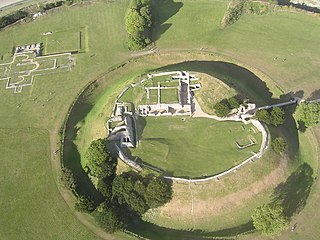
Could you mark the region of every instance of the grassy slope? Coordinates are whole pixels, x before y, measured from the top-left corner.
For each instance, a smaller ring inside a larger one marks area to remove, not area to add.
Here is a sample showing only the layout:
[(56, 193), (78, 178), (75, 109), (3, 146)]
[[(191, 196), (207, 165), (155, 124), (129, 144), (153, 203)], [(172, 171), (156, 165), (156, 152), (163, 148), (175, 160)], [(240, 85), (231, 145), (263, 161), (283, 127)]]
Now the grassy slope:
[(239, 163), (251, 155), (251, 151), (259, 151), (260, 144), (239, 151), (234, 140), (246, 144), (250, 143), (248, 137), (249, 136), (255, 137), (257, 141), (261, 141), (261, 134), (257, 135), (250, 131), (250, 125), (246, 126), (245, 130), (242, 129), (242, 124), (235, 122), (217, 122), (211, 119), (199, 118), (185, 118), (182, 122), (180, 117), (167, 117), (155, 118), (151, 117), (146, 119), (146, 126), (143, 131), (141, 142), (139, 147), (132, 150), (132, 154), (139, 157), (148, 163), (166, 170), (170, 174), (174, 176), (188, 176), (193, 177), (208, 176), (216, 174), (230, 168)]
[[(0, 192), (1, 200), (1, 220), (0, 239), (98, 239), (96, 235), (82, 225), (66, 204), (58, 191), (50, 162), (50, 147), (48, 131), (44, 130), (28, 130), (27, 128), (47, 129), (55, 134), (60, 126), (69, 106), (81, 88), (94, 77), (127, 56), (127, 51), (125, 47), (125, 32), (123, 28), (123, 18), (127, 5), (127, 1), (120, 1), (116, 3), (106, 4), (98, 3), (89, 7), (76, 7), (69, 9), (62, 9), (57, 13), (50, 14), (30, 23), (16, 26), (1, 32), (0, 37), (1, 46), (0, 55), (10, 52), (14, 45), (40, 42), (41, 32), (52, 31), (63, 31), (72, 28), (79, 28), (86, 27), (89, 35), (88, 44), (89, 52), (76, 55), (77, 66), (69, 73), (37, 77), (33, 87), (25, 88), (21, 94), (15, 94), (11, 91), (3, 89), (5, 83), (1, 81), (0, 98), (1, 103), (0, 110), (1, 119), (0, 128), (1, 151), (0, 155), (3, 163), (0, 176), (3, 187)], [(100, 25), (91, 20), (93, 15), (101, 20)], [(9, 176), (16, 176), (14, 180)], [(112, 239), (109, 235), (104, 237)]]
[(0, 180), (3, 187), (0, 191), (0, 211), (1, 215), (0, 222), (0, 239), (7, 239), (98, 239), (93, 233), (87, 230), (71, 212), (58, 191), (52, 171), (50, 161), (50, 154), (48, 132), (40, 129), (28, 128), (30, 129), (0, 129), (0, 143), (1, 149), (0, 153), (1, 165)]
[[(220, 21), (226, 8), (226, 3), (223, 1), (216, 1), (204, 0), (194, 1), (187, 0), (176, 2), (184, 4), (176, 14), (165, 21), (162, 25), (169, 24), (171, 25), (161, 36), (156, 45), (161, 49), (192, 49), (207, 48), (216, 52), (229, 55), (259, 69), (267, 74), (273, 79), (284, 89), (288, 91), (299, 90), (304, 90), (307, 96), (313, 91), (320, 88), (318, 77), (320, 73), (320, 69), (318, 68), (320, 51), (318, 47), (319, 43), (320, 27), (319, 17), (299, 13), (279, 12), (272, 13), (265, 15), (245, 15), (235, 24), (223, 30), (220, 29)], [(169, 6), (168, 1), (164, 1), (164, 3), (159, 5), (159, 14), (167, 11), (162, 10)], [(164, 17), (158, 17), (160, 23)], [(156, 31), (161, 31), (161, 27), (158, 27)], [(278, 60), (273, 60), (276, 56)], [(175, 42), (180, 44), (171, 44)]]
[[(161, 49), (184, 48), (198, 49), (200, 47), (208, 47), (218, 52), (227, 54), (262, 70), (268, 74), (287, 90), (304, 89), (307, 93), (319, 88), (319, 82), (316, 77), (320, 71), (318, 67), (319, 61), (319, 22), (315, 17), (302, 14), (284, 12), (262, 16), (245, 16), (239, 22), (223, 31), (217, 28), (226, 6), (225, 2), (214, 2), (207, 0), (190, 1), (186, 0), (183, 7), (176, 15), (167, 21), (173, 24), (161, 37), (157, 44)], [(70, 27), (82, 27), (88, 24), (89, 38), (89, 53), (77, 55), (77, 66), (72, 73), (44, 77), (36, 80), (36, 84), (31, 89), (27, 89), (21, 94), (13, 94), (9, 91), (4, 91), (1, 84), (0, 106), (1, 120), (0, 127), (5, 128), (22, 128), (33, 126), (50, 129), (55, 127), (54, 123), (61, 122), (68, 106), (81, 87), (98, 74), (104, 71), (110, 66), (118, 62), (126, 56), (124, 43), (123, 18), (127, 1), (117, 1), (116, 3), (105, 5), (100, 4), (79, 8), (75, 8), (43, 17), (38, 20), (28, 24), (7, 29), (0, 33), (1, 51), (0, 55), (10, 52), (13, 44), (24, 44), (38, 42), (41, 32), (65, 30)], [(28, 232), (24, 237), (41, 238), (45, 236), (55, 239), (64, 238), (64, 232), (59, 221), (51, 222), (50, 227), (43, 232), (33, 225), (28, 225)], [(57, 210), (42, 219), (51, 219), (53, 215), (58, 219), (64, 219), (63, 226), (76, 226), (77, 230), (83, 227), (73, 217), (66, 209), (62, 211)], [(305, 219), (312, 218), (315, 225), (317, 220), (313, 206), (317, 207), (317, 188), (315, 188), (312, 199), (313, 205), (306, 209)], [(6, 177), (13, 164), (19, 165), (18, 156), (12, 151), (7, 157), (10, 164), (1, 174), (1, 178)], [(41, 194), (45, 201), (50, 202), (51, 197), (58, 194), (56, 187), (52, 188), (52, 194), (47, 194), (48, 190), (54, 185), (54, 179)], [(301, 229), (300, 237), (309, 232), (310, 239), (317, 237), (316, 226), (309, 224), (310, 228)], [(22, 227), (25, 221), (19, 216), (14, 218), (17, 222), (6, 221), (3, 226), (12, 230), (12, 225)], [(51, 168), (43, 166), (37, 162), (38, 172), (42, 172), (47, 176), (51, 174)], [(64, 203), (58, 204), (54, 202), (44, 212), (60, 207), (65, 208)], [(34, 151), (30, 148), (22, 150), (25, 156), (35, 156)], [(34, 174), (33, 169), (27, 169), (25, 176), (33, 178)], [(37, 145), (45, 149), (48, 145), (43, 138)], [(3, 185), (10, 190), (15, 182), (7, 181)], [(55, 92), (54, 99), (47, 103), (51, 91)], [(83, 229), (84, 240), (92, 235)], [(6, 207), (1, 207), (1, 213), (8, 214)], [(32, 99), (37, 96), (40, 104), (35, 104)], [(100, 24), (92, 20), (93, 14), (96, 19), (102, 20)], [(21, 198), (25, 199), (28, 195), (21, 191)], [(17, 196), (16, 190), (7, 196)], [(22, 212), (26, 215), (33, 214), (33, 211)], [(279, 61), (273, 60), (276, 51)], [(8, 136), (9, 132), (4, 132), (1, 138)], [(15, 137), (11, 144), (18, 144)], [(42, 188), (37, 180), (37, 189)], [(5, 147), (1, 147), (2, 152), (6, 152)], [(169, 9), (164, 5), (161, 10)], [(22, 102), (21, 108), (15, 107)], [(33, 135), (25, 133), (27, 138)], [(4, 234), (16, 234), (3, 231)], [(35, 144), (38, 139), (32, 139)], [(10, 140), (5, 138), (5, 143)], [(172, 44), (173, 40), (178, 44)], [(247, 48), (250, 41), (250, 49)], [(72, 236), (68, 230), (68, 236)]]

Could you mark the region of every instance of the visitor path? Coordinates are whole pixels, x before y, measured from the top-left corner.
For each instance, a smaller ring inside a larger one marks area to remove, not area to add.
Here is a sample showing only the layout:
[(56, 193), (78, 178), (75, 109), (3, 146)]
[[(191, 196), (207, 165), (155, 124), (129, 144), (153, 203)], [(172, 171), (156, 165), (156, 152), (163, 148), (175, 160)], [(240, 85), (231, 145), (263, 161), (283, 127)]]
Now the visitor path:
[[(237, 171), (239, 168), (252, 161), (256, 158), (260, 158), (264, 154), (268, 147), (268, 144), (269, 136), (268, 132), (262, 124), (257, 120), (252, 119), (246, 122), (247, 123), (252, 123), (262, 134), (262, 140), (260, 149), (258, 153), (255, 153), (250, 157), (245, 160), (239, 164), (223, 172), (216, 175), (204, 178), (198, 179), (192, 179), (173, 177), (168, 176), (164, 176), (164, 178), (182, 182), (204, 182), (214, 180), (219, 180), (219, 178), (233, 172)], [(194, 99), (194, 103), (195, 107), (192, 117), (203, 117), (212, 119), (220, 121), (242, 121), (242, 119), (236, 115), (230, 116), (231, 117), (222, 118), (212, 115), (210, 115), (204, 112), (203, 111), (200, 106), (196, 99)]]

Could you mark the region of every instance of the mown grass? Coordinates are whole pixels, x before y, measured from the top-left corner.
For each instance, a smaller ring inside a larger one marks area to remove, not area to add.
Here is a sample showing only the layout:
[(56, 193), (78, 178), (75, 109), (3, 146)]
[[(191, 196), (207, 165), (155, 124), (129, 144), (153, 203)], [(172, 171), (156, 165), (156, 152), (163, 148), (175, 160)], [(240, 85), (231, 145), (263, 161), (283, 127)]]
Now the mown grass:
[[(34, 86), (24, 90), (20, 95), (4, 90), (4, 82), (0, 82), (1, 118), (0, 127), (11, 130), (1, 130), (1, 159), (6, 159), (0, 175), (2, 184), (1, 196), (1, 239), (33, 239), (37, 238), (58, 239), (88, 239), (95, 238), (83, 225), (79, 224), (61, 198), (57, 190), (54, 177), (48, 178), (52, 173), (51, 164), (39, 157), (44, 156), (49, 159), (49, 151), (56, 151), (55, 147), (49, 148), (48, 134), (39, 129), (35, 134), (24, 129), (30, 127), (48, 129), (51, 137), (56, 136), (69, 106), (79, 91), (91, 80), (120, 62), (129, 57), (125, 44), (124, 15), (129, 1), (123, 0), (110, 3), (97, 3), (79, 7), (63, 8), (26, 24), (17, 25), (0, 32), (1, 49), (0, 54), (1, 64), (11, 59), (12, 50), (14, 46), (39, 42), (42, 33), (49, 31), (56, 32), (70, 29), (87, 27), (86, 53), (76, 54), (77, 65), (72, 72), (37, 77)], [(278, 11), (261, 16), (245, 15), (235, 24), (223, 30), (218, 27), (226, 7), (226, 1), (196, 0), (174, 1), (157, 1), (156, 18), (161, 24), (154, 29), (158, 40), (156, 44), (161, 53), (167, 50), (187, 49), (192, 50), (203, 48), (233, 57), (244, 63), (262, 71), (276, 81), (279, 86), (286, 91), (303, 90), (306, 97), (313, 91), (320, 88), (318, 79), (319, 73), (319, 22), (317, 17), (304, 14)], [(106, 91), (99, 101), (95, 99), (89, 104), (97, 104), (89, 114), (84, 111), (78, 111), (78, 127), (86, 126), (77, 131), (77, 146), (80, 152), (84, 151), (93, 138), (105, 136), (104, 123), (110, 112), (112, 100), (123, 87), (125, 81), (157, 66), (192, 59), (206, 58), (200, 55), (190, 55), (186, 58), (182, 53), (180, 57), (167, 55), (165, 60), (160, 59), (157, 64), (151, 59), (143, 59), (125, 71), (127, 75), (117, 72), (105, 79), (105, 87), (97, 86)], [(317, 180), (310, 195), (310, 202), (301, 214), (301, 222), (306, 224), (298, 225), (298, 229), (287, 238), (302, 239), (317, 239), (319, 235), (317, 226), (318, 218), (315, 213), (318, 208), (319, 185)], [(237, 191), (232, 185), (245, 179), (244, 185), (266, 173), (263, 169), (257, 168), (257, 173), (254, 178), (249, 178), (241, 171), (237, 172), (238, 181), (230, 180), (226, 185), (232, 191)], [(28, 160), (28, 165), (22, 166), (21, 156)], [(310, 166), (316, 166), (310, 154)], [(236, 213), (230, 211), (230, 217), (241, 211), (237, 208)], [(248, 211), (240, 218), (247, 219)], [(310, 144), (305, 142), (308, 138), (301, 138), (302, 143)], [(306, 146), (304, 153), (310, 152)], [(14, 175), (18, 180), (11, 180)], [(272, 164), (267, 171), (274, 168)], [(33, 184), (27, 186), (28, 181)]]
[[(261, 134), (252, 132), (250, 128), (253, 125), (246, 125), (236, 122), (218, 122), (211, 119), (202, 118), (178, 117), (161, 117), (157, 118), (149, 117), (146, 120), (146, 125), (143, 131), (139, 146), (135, 149), (131, 150), (133, 156), (137, 156), (147, 163), (165, 170), (169, 175), (178, 176), (193, 177), (210, 176), (224, 171), (234, 166), (252, 155), (252, 151), (257, 152), (259, 151), (261, 140)], [(256, 138), (257, 144), (239, 151), (235, 141), (250, 143), (248, 137)]]
[(49, 133), (44, 130), (32, 128), (27, 128), (23, 129), (0, 129), (0, 143), (1, 149), (0, 153), (1, 163), (0, 180), (3, 186), (0, 191), (1, 216), (0, 221), (0, 239), (38, 239), (42, 238), (49, 239), (99, 239), (90, 230), (86, 229), (72, 213), (72, 211), (65, 203), (59, 191), (57, 191), (56, 179), (52, 173), (52, 166), (50, 162), (50, 154)]

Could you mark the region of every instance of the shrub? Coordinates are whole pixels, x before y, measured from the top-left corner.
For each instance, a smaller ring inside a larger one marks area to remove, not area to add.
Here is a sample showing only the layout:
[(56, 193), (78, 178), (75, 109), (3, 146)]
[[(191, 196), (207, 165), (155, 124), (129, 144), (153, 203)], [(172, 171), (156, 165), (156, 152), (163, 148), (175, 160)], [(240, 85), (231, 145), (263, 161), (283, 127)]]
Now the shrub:
[(272, 144), (272, 149), (278, 154), (279, 154), (283, 153), (287, 146), (287, 144), (285, 140), (281, 137), (278, 137), (273, 140), (271, 146)]
[(73, 172), (69, 169), (64, 167), (61, 170), (61, 172), (59, 178), (59, 184), (66, 188), (66, 189), (71, 190), (75, 190), (76, 186), (76, 180), (75, 180)]
[(240, 18), (243, 13), (245, 9), (246, 0), (231, 0), (228, 5), (228, 7), (226, 11), (222, 20), (221, 24), (223, 28), (234, 23)]
[(80, 212), (91, 213), (95, 208), (94, 209), (94, 204), (93, 200), (89, 197), (83, 196), (79, 196), (75, 204), (75, 210)]
[(1, 29), (20, 20), (28, 16), (28, 13), (24, 11), (19, 10), (9, 15), (1, 17), (0, 20), (0, 29)]
[(230, 113), (230, 109), (227, 102), (226, 101), (223, 101), (216, 103), (214, 106), (215, 111), (216, 115), (220, 117), (224, 117), (228, 115)]

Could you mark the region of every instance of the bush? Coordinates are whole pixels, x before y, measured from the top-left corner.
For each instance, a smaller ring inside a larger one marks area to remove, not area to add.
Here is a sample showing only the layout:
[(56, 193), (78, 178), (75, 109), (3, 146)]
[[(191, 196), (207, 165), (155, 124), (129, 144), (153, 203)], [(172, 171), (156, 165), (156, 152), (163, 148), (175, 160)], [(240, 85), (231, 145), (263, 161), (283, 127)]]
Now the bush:
[(20, 20), (28, 16), (28, 13), (24, 11), (19, 10), (9, 15), (1, 17), (0, 20), (0, 29), (1, 29)]
[(66, 189), (71, 190), (75, 190), (76, 186), (77, 186), (75, 178), (73, 173), (70, 169), (63, 167), (61, 170), (61, 172), (59, 178), (59, 184), (66, 188)]
[(273, 140), (271, 146), (272, 144), (272, 149), (278, 154), (279, 154), (283, 153), (287, 146), (287, 144), (285, 140), (281, 137), (278, 137)]
[(75, 210), (80, 212), (91, 213), (95, 208), (94, 209), (94, 204), (93, 200), (89, 197), (83, 196), (79, 196), (75, 204)]
[(220, 117), (224, 117), (228, 115), (230, 113), (230, 109), (227, 102), (226, 101), (223, 101), (216, 103), (214, 106), (215, 111), (216, 115)]
[(283, 230), (287, 228), (289, 223), (288, 219), (284, 216), (283, 209), (280, 205), (276, 204), (277, 205), (264, 205), (259, 207), (255, 209), (253, 214), (252, 217), (254, 227), (266, 235), (275, 235), (279, 233)]
[(243, 13), (245, 9), (246, 0), (231, 0), (228, 5), (228, 7), (225, 13), (221, 23), (222, 27), (223, 28), (234, 23), (240, 18)]

